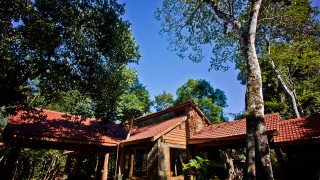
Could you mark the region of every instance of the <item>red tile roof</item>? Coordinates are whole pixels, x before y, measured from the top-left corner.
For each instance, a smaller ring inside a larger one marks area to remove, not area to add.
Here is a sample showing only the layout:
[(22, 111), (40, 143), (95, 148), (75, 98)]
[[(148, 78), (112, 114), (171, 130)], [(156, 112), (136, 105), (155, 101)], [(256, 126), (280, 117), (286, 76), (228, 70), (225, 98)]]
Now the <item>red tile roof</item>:
[(319, 116), (315, 116), (300, 118), (289, 120), (283, 120), (279, 122), (279, 134), (274, 139), (275, 144), (277, 145), (292, 144), (304, 142), (311, 142), (316, 141), (320, 142), (320, 116), (318, 115)]
[(44, 120), (34, 120), (31, 118), (21, 119), (22, 113), (18, 113), (18, 115), (11, 117), (5, 129), (5, 135), (8, 136), (29, 137), (46, 138), (51, 138), (55, 140), (62, 140), (83, 141), (88, 143), (107, 144), (116, 144), (126, 136), (126, 132), (125, 129), (116, 124), (100, 124), (97, 120), (93, 119), (87, 119), (81, 122), (76, 120), (75, 116), (65, 116), (68, 114), (49, 110), (43, 110)]
[[(236, 120), (231, 122), (226, 122), (218, 124), (213, 124), (203, 128), (200, 132), (196, 134), (191, 137), (191, 140), (199, 140), (204, 139), (217, 140), (228, 139), (232, 138), (245, 136), (246, 132), (246, 122), (245, 118), (240, 120)], [(278, 112), (273, 114), (269, 114), (265, 115), (266, 127), (267, 133), (271, 133), (277, 130), (277, 124), (279, 120), (279, 116)]]
[[(186, 120), (187, 116), (183, 116), (175, 117), (160, 123), (138, 128), (133, 128), (131, 135), (127, 140), (128, 127), (116, 124), (103, 124), (94, 119), (87, 119), (81, 122), (74, 116), (67, 115), (64, 113), (48, 110), (43, 110), (44, 120), (35, 120), (31, 118), (21, 119), (21, 112), (17, 116), (11, 117), (5, 129), (3, 137), (10, 137), (37, 138), (41, 139), (46, 138), (55, 141), (72, 141), (92, 144), (96, 144), (109, 146), (121, 143), (122, 145), (148, 140), (153, 141), (165, 134)], [(279, 113), (265, 115), (267, 133), (273, 133), (279, 131), (278, 136), (274, 136), (274, 143), (279, 146), (293, 143), (301, 143), (315, 141), (320, 142), (320, 116), (316, 116), (296, 119), (279, 121)], [(205, 140), (215, 141), (244, 138), (246, 133), (246, 126), (245, 119), (210, 125), (202, 129), (199, 133), (195, 134), (191, 137), (190, 141)]]
[(131, 136), (130, 135), (129, 139), (122, 141), (125, 143), (133, 141), (141, 140), (146, 139), (153, 138), (160, 134), (165, 132), (177, 126), (186, 120), (188, 118), (185, 116), (178, 116), (180, 117), (175, 117), (171, 119), (161, 122), (160, 123), (147, 126), (139, 128), (133, 129)]
[(78, 141), (90, 143), (95, 143), (108, 145), (113, 144), (118, 144), (122, 142), (126, 143), (146, 139), (152, 138), (180, 124), (186, 120), (186, 116), (175, 117), (160, 123), (133, 129), (130, 137), (126, 141), (126, 137), (128, 133), (128, 128), (117, 124), (103, 124), (94, 119), (87, 119), (84, 121), (79, 121), (73, 116), (68, 115), (65, 113), (44, 109), (42, 115), (46, 118), (42, 120), (34, 120), (31, 118), (21, 119), (22, 113), (18, 113), (18, 115), (11, 117), (5, 129), (5, 136), (26, 137), (33, 138), (35, 137), (42, 138), (53, 138), (57, 140)]

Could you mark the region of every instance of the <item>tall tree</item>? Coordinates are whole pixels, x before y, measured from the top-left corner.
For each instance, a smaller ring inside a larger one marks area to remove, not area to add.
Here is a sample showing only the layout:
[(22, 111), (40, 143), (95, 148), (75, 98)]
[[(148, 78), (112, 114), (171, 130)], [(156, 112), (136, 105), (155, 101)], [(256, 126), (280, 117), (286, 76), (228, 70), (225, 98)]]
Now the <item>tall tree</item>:
[[(100, 117), (104, 116), (98, 113), (105, 113), (105, 110), (100, 110), (101, 105), (96, 105), (99, 103), (104, 104), (104, 96), (100, 96), (100, 99), (96, 97), (93, 101), (89, 96), (87, 96), (77, 90), (62, 91), (58, 92), (54, 99), (47, 99), (42, 95), (40, 90), (39, 90), (37, 81), (34, 81), (32, 89), (35, 92), (30, 92), (27, 101), (31, 106), (40, 107), (44, 108), (68, 113), (85, 117)], [(115, 107), (116, 109), (110, 117), (109, 121), (113, 121), (117, 120), (126, 121), (134, 117), (134, 118), (142, 116), (150, 111), (151, 101), (149, 95), (149, 93), (146, 88), (138, 79), (136, 73), (133, 69), (125, 68), (123, 73), (125, 78), (121, 81), (121, 84), (125, 90), (124, 91), (117, 100)]]
[(247, 1), (235, 0), (188, 0), (182, 1), (164, 0), (162, 7), (156, 13), (157, 19), (162, 20), (162, 32), (166, 34), (170, 42), (170, 46), (182, 59), (187, 53), (190, 60), (199, 61), (203, 58), (203, 47), (207, 44), (213, 46), (213, 54), (211, 63), (211, 67), (215, 69), (223, 69), (226, 67), (224, 63), (228, 60), (233, 60), (235, 53), (240, 52), (244, 55), (247, 73), (246, 105), (247, 117), (247, 147), (246, 172), (245, 170), (246, 179), (263, 179), (273, 179), (272, 169), (269, 152), (269, 148), (267, 136), (265, 132), (264, 109), (264, 103), (262, 93), (262, 82), (260, 66), (258, 61), (256, 45), (256, 37), (259, 12), (262, 4), (262, 0)]
[(136, 73), (135, 73), (131, 70), (133, 72), (133, 76), (131, 76), (129, 85), (126, 91), (120, 97), (119, 101), (117, 105), (117, 117), (123, 121), (127, 121), (133, 118), (136, 118), (146, 114), (150, 112), (150, 108), (152, 104), (152, 102), (150, 99), (149, 93), (146, 88), (139, 80)]
[(206, 115), (209, 119), (215, 123), (217, 123), (222, 122), (224, 118), (222, 108), (227, 107), (226, 101), (227, 99), (223, 91), (219, 89), (214, 89), (209, 82), (208, 82), (204, 80), (197, 80), (189, 79), (185, 84), (178, 88), (176, 92), (177, 96), (177, 98), (175, 101), (176, 104), (189, 100), (193, 100), (200, 108)]
[[(317, 76), (318, 61), (317, 63), (318, 55), (320, 24), (317, 18), (319, 14), (319, 9), (311, 7), (310, 2), (306, 0), (292, 0), (290, 6), (286, 6), (282, 3), (272, 4), (268, 1), (264, 1), (264, 9), (263, 7), (259, 21), (260, 27), (258, 30), (258, 48), (260, 52), (260, 63), (264, 71), (263, 82), (266, 108), (266, 112), (275, 111), (281, 112), (282, 116), (288, 118), (315, 113), (315, 110), (310, 111), (310, 107), (317, 107), (317, 97), (307, 103), (304, 103), (306, 94), (312, 94), (313, 98), (318, 96), (312, 92), (317, 92), (317, 90), (310, 91), (310, 86), (305, 84), (306, 80), (314, 81)], [(244, 58), (239, 58), (237, 62), (237, 66), (241, 71), (238, 77), (244, 85), (246, 82), (246, 70), (243, 64)], [(292, 110), (288, 110), (290, 106)]]
[(155, 96), (155, 100), (153, 101), (153, 105), (156, 110), (156, 111), (160, 111), (170, 107), (174, 105), (174, 98), (172, 94), (170, 93), (168, 93), (166, 92), (164, 90), (162, 94), (159, 94)]
[(107, 121), (112, 119), (112, 113), (116, 108), (117, 101), (126, 89), (122, 82), (126, 79), (125, 65), (131, 62), (136, 62), (139, 58), (138, 50), (129, 28), (129, 23), (121, 18), (124, 13), (124, 7), (115, 0), (99, 1), (60, 1), (38, 0), (32, 1), (24, 0), (16, 1), (1, 1), (0, 16), (1, 20), (0, 35), (0, 73), (0, 107), (5, 109), (26, 103), (26, 92), (32, 80), (38, 80), (42, 96), (48, 99), (53, 99), (60, 91), (77, 90), (84, 95), (90, 97), (95, 103), (100, 112), (96, 116)]

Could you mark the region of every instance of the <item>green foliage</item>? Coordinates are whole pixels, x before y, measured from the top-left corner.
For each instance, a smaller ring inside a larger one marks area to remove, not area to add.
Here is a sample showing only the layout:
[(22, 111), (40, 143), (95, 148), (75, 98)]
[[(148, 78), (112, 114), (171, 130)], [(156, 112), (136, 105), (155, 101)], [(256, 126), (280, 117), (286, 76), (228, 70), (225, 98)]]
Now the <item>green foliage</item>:
[(190, 174), (196, 176), (198, 180), (199, 178), (200, 180), (211, 179), (213, 176), (214, 172), (212, 172), (212, 169), (218, 167), (222, 167), (222, 164), (216, 163), (207, 159), (202, 158), (198, 156), (197, 155), (195, 159), (190, 159), (190, 161), (186, 164), (183, 163), (183, 171), (189, 171)]
[[(234, 59), (234, 55), (238, 50), (238, 39), (231, 25), (225, 23), (225, 21), (217, 17), (217, 16), (210, 4), (205, 1), (191, 0), (163, 0), (162, 7), (157, 10), (155, 14), (157, 20), (161, 22), (162, 29), (161, 34), (165, 35), (170, 44), (169, 49), (176, 53), (182, 59), (186, 57), (192, 61), (199, 62), (206, 57), (208, 57), (207, 53), (205, 53), (208, 49), (213, 52), (209, 56), (211, 59), (211, 68), (218, 70), (226, 70), (228, 67), (226, 61)], [(247, 1), (238, 0), (232, 1), (232, 4), (226, 2), (222, 0), (216, 0), (215, 3), (220, 10), (230, 13), (230, 16), (237, 18), (246, 11), (246, 6), (250, 6)], [(247, 24), (243, 21), (243, 27)], [(227, 11), (231, 8), (231, 12)]]
[(210, 83), (204, 80), (197, 80), (189, 79), (186, 83), (179, 88), (177, 90), (177, 98), (175, 102), (176, 104), (189, 100), (193, 100), (200, 108), (206, 115), (210, 120), (216, 123), (220, 122), (224, 119), (223, 117), (223, 113), (222, 108), (227, 106), (226, 101), (227, 99), (223, 91), (219, 89), (214, 89), (210, 84)]
[(223, 91), (219, 89), (214, 89), (208, 81), (204, 80), (199, 80), (189, 79), (187, 82), (176, 90), (177, 98), (173, 100), (173, 95), (169, 93), (164, 92), (156, 96), (155, 95), (154, 105), (153, 107), (158, 111), (162, 110), (171, 106), (179, 104), (183, 102), (191, 100), (196, 103), (199, 107), (204, 113), (212, 122), (217, 123), (221, 122), (225, 119), (223, 113), (223, 108), (228, 106), (226, 103), (227, 99)]
[(305, 115), (309, 115), (313, 114), (320, 113), (320, 92), (320, 71), (319, 73), (320, 65), (320, 54), (319, 49), (320, 43), (320, 39), (307, 38), (302, 41), (298, 41), (290, 43), (279, 43), (271, 48), (271, 55), (266, 58), (272, 59), (275, 63), (281, 72), (283, 77), (288, 80), (292, 83), (296, 90), (297, 98), (301, 104), (302, 108), (305, 112)]
[(117, 116), (124, 121), (128, 120), (133, 117), (139, 117), (149, 112), (152, 102), (150, 99), (149, 93), (146, 88), (142, 83), (140, 83), (137, 77), (137, 74), (134, 74), (134, 76), (131, 76), (129, 82), (129, 86), (125, 93), (120, 96), (119, 101), (117, 107)]
[(159, 94), (155, 96), (155, 100), (153, 101), (153, 105), (156, 110), (156, 111), (160, 111), (170, 107), (174, 105), (174, 98), (172, 94), (168, 93), (165, 92), (165, 91), (161, 94)]
[(61, 93), (71, 90), (77, 90), (84, 96), (90, 98), (95, 104), (97, 111), (95, 116), (104, 120), (110, 121), (115, 110), (118, 98), (126, 91), (126, 78), (125, 65), (132, 62), (137, 62), (140, 56), (128, 23), (120, 18), (124, 13), (124, 8), (114, 0), (102, 1), (59, 1), (37, 0), (33, 1), (23, 0), (1, 2), (0, 55), (1, 59), (0, 64), (0, 107), (8, 107), (27, 103), (27, 98), (30, 87), (30, 82), (37, 79), (39, 90), (44, 99), (48, 100), (53, 99)]
[[(290, 89), (294, 89), (297, 95), (297, 99), (300, 103), (305, 115), (315, 114), (319, 113), (319, 105), (320, 97), (318, 92), (320, 91), (319, 85), (319, 70), (320, 66), (319, 57), (319, 48), (320, 42), (319, 38), (320, 24), (318, 19), (316, 18), (319, 14), (319, 10), (310, 6), (311, 1), (303, 0), (293, 0), (290, 5), (285, 5), (283, 2), (275, 4), (265, 0), (261, 10), (257, 35), (257, 47), (260, 52), (259, 60), (262, 72), (263, 84), (263, 90), (265, 105), (265, 113), (280, 112), (282, 118), (292, 118), (293, 114), (291, 104), (275, 74), (269, 62), (273, 61), (281, 76), (285, 80), (287, 85)], [(242, 84), (246, 84), (246, 80), (247, 76), (244, 56), (241, 53), (237, 55), (236, 66), (240, 71), (238, 78)]]
[(64, 167), (66, 163), (66, 157), (67, 156), (63, 155), (63, 151), (55, 150), (39, 150), (23, 149), (20, 153), (18, 160), (18, 163), (16, 167), (16, 175), (24, 179), (30, 178), (35, 179), (54, 179), (56, 175), (60, 175), (63, 174)]
[(61, 91), (57, 92), (54, 99), (47, 99), (42, 96), (40, 92), (36, 82), (33, 85), (33, 94), (31, 91), (28, 97), (29, 104), (36, 107), (41, 107), (62, 112), (66, 112), (71, 114), (78, 115), (85, 117), (109, 117), (108, 121), (120, 120), (124, 121), (128, 120), (133, 117), (138, 117), (144, 114), (149, 112), (151, 104), (149, 93), (144, 85), (140, 83), (134, 70), (126, 68), (123, 72), (123, 79), (120, 84), (123, 91), (122, 93), (115, 103), (115, 111), (108, 115), (100, 114), (98, 113), (103, 113), (106, 111), (104, 109), (100, 110), (99, 107), (107, 105), (104, 101), (106, 97), (100, 97), (100, 99), (96, 97), (93, 99), (81, 93), (77, 90)]

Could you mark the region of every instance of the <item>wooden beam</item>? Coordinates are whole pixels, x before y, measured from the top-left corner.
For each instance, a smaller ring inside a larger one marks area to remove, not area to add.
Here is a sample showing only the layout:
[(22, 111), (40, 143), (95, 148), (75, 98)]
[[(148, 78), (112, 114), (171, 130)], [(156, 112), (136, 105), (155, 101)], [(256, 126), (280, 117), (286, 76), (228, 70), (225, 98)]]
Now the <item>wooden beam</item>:
[(38, 140), (22, 139), (17, 139), (15, 140), (19, 140), (19, 144), (22, 148), (41, 149), (49, 149), (66, 150), (78, 152), (79, 151), (99, 152), (104, 152), (102, 153), (109, 152), (114, 152), (116, 151), (116, 147), (112, 146), (103, 146), (91, 144), (87, 144), (69, 143), (65, 142), (45, 141)]
[(11, 135), (7, 135), (5, 140), (8, 141), (12, 140), (27, 141), (37, 141), (52, 142), (67, 143), (74, 144), (89, 145), (93, 145), (104, 146), (111, 147), (109, 146), (115, 147), (117, 146), (117, 142), (103, 142), (88, 140), (77, 140), (64, 138), (46, 137), (33, 136), (25, 135), (9, 134)]
[(149, 119), (165, 114), (171, 112), (175, 110), (180, 109), (184, 107), (189, 105), (190, 106), (191, 106), (193, 102), (191, 101), (188, 101), (184, 102), (176, 106), (171, 107), (161, 111), (154, 113), (151, 114), (137, 119), (136, 118), (135, 122), (139, 122)]
[(276, 157), (279, 167), (281, 176), (281, 180), (285, 180), (287, 179), (286, 172), (286, 164), (280, 148), (276, 147), (274, 148)]
[(108, 176), (108, 171), (109, 157), (109, 153), (106, 153), (104, 159), (103, 171), (102, 175), (101, 180), (107, 180)]
[(132, 145), (137, 144), (144, 142), (148, 142), (152, 140), (152, 137), (147, 138), (143, 139), (142, 139), (130, 141), (125, 141), (120, 144), (122, 146)]

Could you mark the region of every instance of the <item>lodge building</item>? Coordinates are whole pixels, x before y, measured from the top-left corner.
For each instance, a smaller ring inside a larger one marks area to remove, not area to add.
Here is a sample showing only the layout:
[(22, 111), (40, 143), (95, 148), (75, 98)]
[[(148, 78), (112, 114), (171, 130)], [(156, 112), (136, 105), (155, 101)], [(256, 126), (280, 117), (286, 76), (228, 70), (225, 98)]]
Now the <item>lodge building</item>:
[[(244, 148), (246, 137), (246, 123), (245, 119), (217, 124), (212, 124), (200, 109), (191, 100), (175, 106), (134, 120), (126, 124), (104, 124), (94, 119), (88, 119), (81, 121), (77, 117), (50, 110), (43, 110), (44, 120), (36, 120), (31, 117), (21, 118), (21, 113), (11, 118), (4, 131), (3, 136), (6, 147), (12, 147), (8, 153), (8, 162), (4, 171), (13, 172), (14, 165), (9, 162), (15, 162), (18, 153), (22, 148), (57, 149), (66, 150), (67, 160), (66, 171), (71, 179), (79, 174), (81, 168), (74, 166), (81, 166), (79, 155), (97, 154), (99, 163), (96, 169), (96, 179), (104, 179), (118, 177), (134, 179), (183, 179), (190, 178), (190, 175), (182, 170), (182, 163), (187, 163), (189, 159), (202, 155), (209, 159), (219, 158), (219, 151), (223, 150)], [(320, 171), (319, 161), (320, 127), (320, 116), (307, 117), (289, 120), (280, 120), (279, 113), (265, 114), (265, 124), (270, 146), (274, 150), (281, 172), (280, 179), (287, 179), (282, 152), (290, 152), (303, 150), (307, 153), (314, 154), (313, 158), (317, 159), (314, 172)], [(72, 165), (75, 160), (79, 162)], [(224, 175), (217, 173), (219, 177)], [(235, 163), (238, 158), (234, 158)]]

